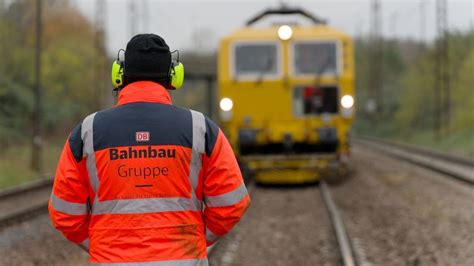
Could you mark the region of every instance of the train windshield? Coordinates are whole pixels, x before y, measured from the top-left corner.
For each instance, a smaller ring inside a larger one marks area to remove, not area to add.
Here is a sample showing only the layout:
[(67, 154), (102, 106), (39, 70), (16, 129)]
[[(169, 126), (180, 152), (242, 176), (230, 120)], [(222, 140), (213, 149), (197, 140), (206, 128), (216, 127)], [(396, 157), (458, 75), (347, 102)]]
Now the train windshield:
[(278, 48), (276, 44), (272, 43), (239, 43), (234, 46), (234, 76), (237, 77), (244, 76), (256, 78), (261, 78), (269, 76), (274, 76), (278, 74)]
[(337, 44), (330, 41), (317, 42), (305, 42), (295, 43), (293, 46), (293, 53), (294, 57), (293, 66), (293, 72), (297, 75), (338, 75), (338, 67)]

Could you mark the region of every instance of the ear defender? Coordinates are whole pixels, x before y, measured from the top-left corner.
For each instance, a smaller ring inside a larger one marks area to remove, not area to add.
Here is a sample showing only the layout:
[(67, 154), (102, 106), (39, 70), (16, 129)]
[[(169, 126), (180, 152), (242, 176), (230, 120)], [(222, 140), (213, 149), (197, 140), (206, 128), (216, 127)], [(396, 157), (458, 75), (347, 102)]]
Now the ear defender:
[(112, 65), (111, 74), (111, 81), (115, 88), (119, 88), (123, 85), (123, 81), (124, 71), (123, 62), (118, 60), (115, 60)]
[(170, 85), (171, 89), (176, 90), (177, 90), (182, 87), (184, 80), (184, 67), (182, 63), (178, 61), (177, 62), (173, 62), (172, 65), (170, 76)]
[[(178, 59), (175, 61), (173, 60), (170, 67), (169, 76), (169, 89), (176, 90), (182, 87), (184, 80), (184, 68), (183, 64), (179, 60), (179, 52), (178, 54)], [(119, 59), (120, 51), (125, 51), (122, 49), (120, 49), (117, 56), (117, 60), (113, 62), (111, 70), (111, 79), (112, 83), (115, 88), (121, 88), (124, 84), (124, 62)]]

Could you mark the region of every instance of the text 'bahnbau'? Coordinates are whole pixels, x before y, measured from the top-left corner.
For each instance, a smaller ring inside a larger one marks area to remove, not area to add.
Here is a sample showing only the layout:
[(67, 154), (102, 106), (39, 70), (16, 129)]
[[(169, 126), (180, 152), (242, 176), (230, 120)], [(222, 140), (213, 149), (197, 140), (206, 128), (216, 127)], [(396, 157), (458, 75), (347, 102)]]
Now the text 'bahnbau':
[(116, 148), (111, 148), (109, 151), (110, 160), (125, 159), (130, 159), (153, 158), (176, 158), (176, 149), (162, 149), (158, 148), (158, 149), (149, 146), (146, 148), (136, 148), (130, 147), (127, 149), (120, 150)]

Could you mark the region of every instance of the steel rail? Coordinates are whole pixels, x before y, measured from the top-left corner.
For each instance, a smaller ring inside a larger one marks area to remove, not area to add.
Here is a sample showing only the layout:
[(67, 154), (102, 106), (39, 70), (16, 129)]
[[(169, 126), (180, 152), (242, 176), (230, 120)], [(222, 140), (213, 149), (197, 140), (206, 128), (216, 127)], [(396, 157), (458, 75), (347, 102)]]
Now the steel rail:
[(25, 207), (20, 210), (14, 212), (8, 213), (5, 215), (0, 215), (0, 229), (3, 228), (7, 227), (10, 225), (30, 219), (31, 219), (41, 214), (47, 213), (47, 211), (48, 201), (46, 200), (47, 201), (40, 202), (32, 206)]
[(0, 191), (0, 200), (1, 200), (12, 197), (17, 196), (20, 194), (42, 189), (49, 187), (52, 187), (53, 181), (53, 179), (49, 178), (43, 178), (41, 179), (23, 184), (9, 188), (1, 190)]
[(362, 137), (357, 136), (353, 141), (359, 144), (386, 154), (393, 157), (415, 164), (457, 179), (470, 185), (474, 185), (474, 159), (462, 157), (456, 155), (452, 155), (412, 145), (391, 141), (374, 138)]
[[(18, 222), (33, 218), (40, 214), (47, 212), (48, 197), (43, 200), (36, 200), (27, 202), (27, 204), (23, 205), (19, 204), (16, 209), (18, 210), (2, 212), (0, 214), (0, 228), (6, 227), (16, 222)], [(0, 201), (6, 201), (11, 200), (16, 197), (30, 197), (36, 193), (45, 193), (51, 190), (53, 179), (42, 179), (27, 183), (0, 191)]]
[(320, 192), (324, 202), (329, 214), (336, 237), (344, 266), (354, 266), (358, 265), (354, 255), (353, 249), (351, 245), (350, 238), (344, 225), (342, 217), (336, 205), (333, 200), (327, 184), (323, 180), (320, 183)]
[(411, 151), (416, 153), (421, 154), (440, 159), (448, 161), (455, 163), (466, 165), (474, 165), (474, 158), (465, 157), (460, 155), (444, 153), (439, 151), (424, 147), (416, 145), (410, 144), (389, 140), (372, 137), (364, 136), (356, 136), (354, 140), (364, 140), (383, 144)]

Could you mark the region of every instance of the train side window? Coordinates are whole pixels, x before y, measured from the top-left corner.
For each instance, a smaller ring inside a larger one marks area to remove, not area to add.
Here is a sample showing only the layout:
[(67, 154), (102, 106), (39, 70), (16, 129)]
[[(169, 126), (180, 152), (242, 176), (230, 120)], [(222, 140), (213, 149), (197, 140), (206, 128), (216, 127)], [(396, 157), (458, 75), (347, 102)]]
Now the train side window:
[(312, 42), (307, 41), (294, 43), (292, 47), (293, 63), (292, 67), (294, 75), (336, 75), (339, 73), (340, 63), (338, 62), (340, 57), (338, 51), (338, 43), (333, 41), (317, 41), (319, 42), (311, 41)]
[(279, 75), (279, 49), (276, 43), (235, 43), (233, 51), (233, 74), (234, 78), (261, 79), (274, 77)]
[(328, 87), (308, 86), (302, 86), (294, 89), (293, 98), (293, 107), (295, 116), (315, 115), (319, 115), (324, 113), (328, 113), (333, 114), (338, 112), (338, 91), (337, 87), (327, 86)]

